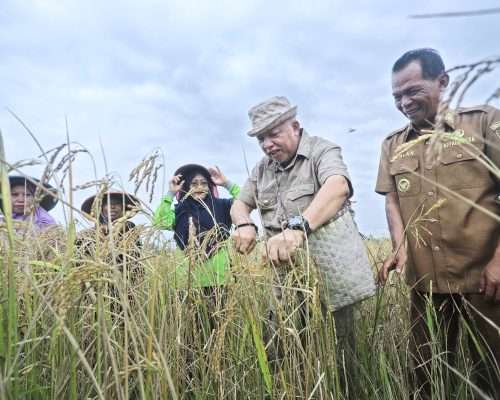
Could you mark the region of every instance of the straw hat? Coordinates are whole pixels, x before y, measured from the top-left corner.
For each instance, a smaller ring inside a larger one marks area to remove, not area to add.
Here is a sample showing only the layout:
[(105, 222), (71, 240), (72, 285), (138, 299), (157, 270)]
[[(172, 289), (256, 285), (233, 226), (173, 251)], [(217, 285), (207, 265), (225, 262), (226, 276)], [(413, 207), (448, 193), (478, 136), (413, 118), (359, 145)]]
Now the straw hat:
[[(40, 207), (41, 207), (47, 211), (49, 211), (55, 207), (58, 201), (57, 190), (53, 187), (47, 183), (43, 183), (43, 187), (51, 192), (51, 194), (45, 192), (42, 192), (43, 197), (41, 199), (39, 203)], [(15, 186), (23, 186), (32, 188), (34, 193), (36, 190), (36, 185), (32, 182), (36, 182), (37, 184), (41, 184), (40, 180), (35, 178), (29, 177), (30, 180), (23, 176), (9, 176), (9, 182), (11, 188)], [(0, 197), (0, 208), (4, 208), (3, 207), (2, 201)]]
[[(118, 199), (124, 204), (127, 209), (129, 209), (135, 206), (139, 207), (140, 203), (138, 198), (128, 193), (120, 191), (111, 191), (106, 193), (102, 197), (102, 204), (106, 204), (108, 200), (108, 195), (110, 199)], [(94, 202), (96, 198), (96, 194), (86, 199), (81, 206), (81, 210), (86, 213), (91, 215)]]

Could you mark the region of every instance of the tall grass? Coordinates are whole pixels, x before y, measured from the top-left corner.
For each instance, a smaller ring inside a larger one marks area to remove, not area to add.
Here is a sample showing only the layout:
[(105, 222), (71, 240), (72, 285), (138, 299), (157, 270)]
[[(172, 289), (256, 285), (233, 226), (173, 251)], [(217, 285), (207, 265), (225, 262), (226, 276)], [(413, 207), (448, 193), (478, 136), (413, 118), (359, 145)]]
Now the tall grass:
[[(17, 279), (2, 281), (2, 294), (18, 290), (18, 298), (3, 296), (2, 343), (2, 368), (0, 376), (0, 397), (14, 399), (88, 399), (118, 399), (133, 398), (156, 399), (194, 398), (199, 399), (283, 399), (408, 399), (411, 391), (408, 374), (408, 295), (406, 286), (399, 280), (387, 286), (374, 298), (363, 303), (356, 312), (356, 352), (353, 365), (346, 370), (336, 357), (334, 320), (322, 311), (316, 275), (298, 263), (282, 283), (283, 300), (277, 304), (272, 291), (272, 271), (262, 267), (254, 256), (243, 257), (232, 253), (234, 281), (213, 293), (199, 289), (183, 290), (173, 287), (173, 274), (180, 255), (159, 243), (158, 238), (149, 228), (143, 228), (144, 245), (140, 258), (127, 261), (144, 267), (144, 275), (134, 281), (124, 274), (121, 266), (113, 262), (107, 242), (99, 243), (93, 256), (82, 255), (70, 240), (63, 245), (64, 252), (51, 252), (49, 258), (40, 254), (23, 256), (22, 242), (18, 242), (12, 263)], [(441, 350), (436, 343), (436, 357), (433, 371), (436, 399), (447, 399), (453, 391), (462, 399), (471, 398), (472, 389), (466, 372), (456, 387), (446, 387), (448, 370), (440, 360)], [(379, 264), (391, 250), (388, 240), (372, 239), (367, 241), (374, 265)], [(470, 363), (465, 346), (459, 346), (460, 371), (470, 371)], [(37, 249), (42, 249), (55, 241), (38, 237)], [(351, 384), (347, 387), (341, 382), (352, 375)], [(275, 344), (278, 338), (281, 350), (277, 351)], [(274, 309), (274, 318), (270, 319), (270, 308)], [(429, 313), (429, 325), (435, 318)], [(68, 236), (61, 236), (58, 240), (64, 241)]]
[[(278, 302), (273, 291), (276, 272), (254, 255), (242, 256), (230, 250), (233, 280), (224, 287), (213, 290), (176, 288), (175, 270), (183, 257), (151, 227), (138, 227), (143, 248), (136, 250), (136, 240), (108, 241), (92, 229), (85, 233), (92, 243), (93, 252), (86, 252), (75, 244), (75, 216), (79, 214), (72, 203), (72, 191), (93, 187), (102, 195), (110, 185), (109, 176), (75, 187), (72, 182), (71, 166), (76, 154), (87, 151), (68, 142), (43, 154), (47, 164), (44, 177), (50, 180), (58, 171), (63, 174), (59, 187), (69, 178), (69, 187), (61, 201), (68, 210), (67, 233), (56, 229), (37, 236), (19, 232), (11, 219), (7, 171), (36, 162), (32, 160), (11, 165), (7, 163), (0, 134), (0, 171), (3, 205), (6, 217), (0, 227), (0, 399), (358, 399), (409, 399), (418, 394), (411, 384), (409, 341), (409, 288), (396, 277), (373, 297), (358, 306), (355, 317), (354, 353), (350, 360), (340, 357), (336, 349), (335, 320), (322, 310), (318, 278), (306, 255), (295, 263), (280, 285), (283, 298)], [(483, 398), (471, 380), (471, 361), (464, 339), (459, 341), (455, 366), (448, 365), (437, 333), (437, 311), (428, 306), (427, 323), (432, 333), (431, 383), (435, 400)], [(155, 152), (140, 163), (130, 176), (137, 189), (145, 189), (152, 197), (160, 166), (155, 163), (161, 153)], [(366, 238), (366, 243), (375, 273), (392, 250), (389, 239)], [(466, 78), (482, 63), (466, 69)], [(418, 231), (415, 223), (407, 229)], [(189, 266), (196, 269), (196, 261)]]
[[(335, 320), (322, 309), (318, 278), (305, 253), (280, 282), (282, 300), (276, 299), (273, 289), (278, 273), (254, 254), (245, 257), (235, 253), (229, 245), (233, 279), (226, 286), (212, 290), (178, 288), (175, 271), (184, 258), (152, 227), (138, 226), (134, 235), (113, 241), (92, 229), (78, 233), (79, 246), (75, 245), (74, 221), (70, 219), (67, 232), (54, 228), (35, 237), (8, 219), (9, 197), (4, 195), (5, 223), (0, 225), (0, 249), (2, 256), (0, 354), (0, 399), (262, 399), (409, 399), (413, 392), (410, 382), (408, 341), (410, 328), (408, 320), (408, 289), (402, 281), (396, 279), (358, 307), (355, 322), (355, 355), (343, 359), (336, 350)], [(437, 338), (433, 342), (432, 383), (436, 399), (448, 399), (454, 393), (458, 399), (472, 398), (474, 387), (470, 379), (471, 362), (465, 345), (460, 345), (456, 370), (448, 366)], [(365, 242), (375, 271), (392, 250), (389, 239), (366, 238)], [(436, 325), (434, 311), (429, 307), (428, 326)], [(101, 194), (105, 192), (105, 181), (95, 180)], [(8, 193), (8, 183), (3, 170), (3, 193)], [(111, 237), (120, 232), (120, 223), (113, 226)], [(87, 252), (82, 239), (90, 241), (92, 250)], [(142, 247), (136, 249), (138, 236)], [(197, 268), (195, 258), (190, 268)]]

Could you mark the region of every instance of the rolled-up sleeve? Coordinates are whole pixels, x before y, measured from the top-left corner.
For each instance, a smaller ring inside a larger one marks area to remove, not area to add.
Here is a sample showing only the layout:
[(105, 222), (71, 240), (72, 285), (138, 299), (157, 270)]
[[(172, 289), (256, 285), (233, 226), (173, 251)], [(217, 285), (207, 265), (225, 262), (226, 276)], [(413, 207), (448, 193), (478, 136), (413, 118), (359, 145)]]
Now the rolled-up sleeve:
[(254, 210), (256, 207), (257, 185), (257, 170), (258, 166), (255, 166), (250, 175), (244, 184), (236, 198), (236, 199), (241, 201)]
[(339, 175), (345, 177), (348, 183), (350, 192), (349, 197), (353, 196), (353, 190), (350, 176), (346, 165), (343, 160), (340, 147), (336, 145), (332, 145), (323, 149), (317, 158), (316, 170), (318, 181), (322, 187), (328, 178), (335, 175)]

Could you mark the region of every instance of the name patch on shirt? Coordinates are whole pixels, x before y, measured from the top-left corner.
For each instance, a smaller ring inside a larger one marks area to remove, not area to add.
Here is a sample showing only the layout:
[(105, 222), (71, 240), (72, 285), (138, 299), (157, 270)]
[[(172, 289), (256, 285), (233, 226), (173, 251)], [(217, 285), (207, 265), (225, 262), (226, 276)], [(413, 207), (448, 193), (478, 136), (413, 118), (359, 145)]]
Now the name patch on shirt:
[(393, 161), (396, 160), (412, 157), (416, 154), (414, 150), (408, 150), (408, 151), (398, 154), (394, 159), (393, 157)]
[(461, 139), (459, 140), (454, 140), (447, 142), (443, 144), (443, 148), (446, 149), (455, 146), (459, 145), (464, 144), (464, 142), (470, 143), (474, 143), (477, 139), (475, 137), (471, 136), (464, 137), (464, 133), (463, 130), (459, 130), (461, 131), (454, 132), (454, 135)]

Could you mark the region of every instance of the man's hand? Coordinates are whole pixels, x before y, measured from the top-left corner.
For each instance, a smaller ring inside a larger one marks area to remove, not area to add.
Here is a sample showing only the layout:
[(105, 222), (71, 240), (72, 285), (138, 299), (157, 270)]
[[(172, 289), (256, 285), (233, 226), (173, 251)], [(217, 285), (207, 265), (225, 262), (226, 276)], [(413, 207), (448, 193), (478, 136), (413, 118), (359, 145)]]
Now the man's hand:
[(256, 229), (252, 225), (248, 226), (241, 227), (236, 229), (232, 235), (235, 247), (237, 251), (243, 254), (247, 254), (251, 252), (255, 246), (256, 242)]
[(500, 261), (498, 257), (494, 257), (486, 266), (483, 271), (481, 276), (480, 285), (480, 293), (484, 293), (485, 299), (492, 302), (500, 303)]
[(270, 261), (275, 264), (279, 264), (283, 262), (287, 262), (294, 254), (298, 248), (303, 245), (305, 233), (301, 230), (296, 230), (286, 229), (281, 233), (274, 236), (269, 239), (266, 244), (267, 256)]
[(406, 250), (402, 245), (397, 252), (390, 255), (385, 261), (382, 267), (378, 273), (378, 282), (385, 286), (390, 271), (395, 270), (399, 275), (403, 272), (405, 265), (407, 261), (407, 255)]
[(220, 167), (214, 166), (216, 167), (212, 167), (208, 168), (209, 171), (211, 175), (212, 181), (218, 186), (225, 186), (227, 182), (227, 178), (226, 177), (219, 168)]

